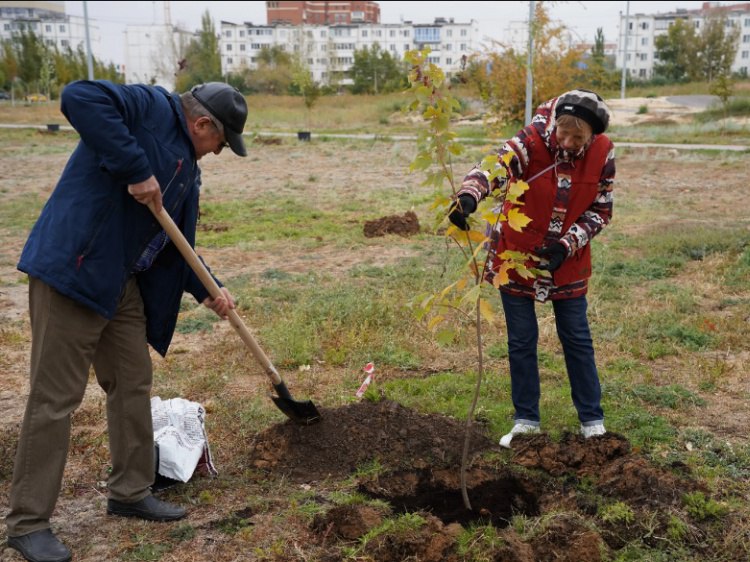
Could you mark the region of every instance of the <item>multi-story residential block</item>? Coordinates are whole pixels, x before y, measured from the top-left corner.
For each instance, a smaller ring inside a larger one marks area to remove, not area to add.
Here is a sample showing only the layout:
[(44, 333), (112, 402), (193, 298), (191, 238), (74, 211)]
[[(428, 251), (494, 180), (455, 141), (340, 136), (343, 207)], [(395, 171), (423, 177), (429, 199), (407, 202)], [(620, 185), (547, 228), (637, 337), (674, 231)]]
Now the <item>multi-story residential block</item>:
[(246, 68), (256, 68), (260, 51), (265, 47), (279, 46), (290, 54), (298, 54), (311, 70), (314, 80), (327, 85), (335, 80), (340, 84), (345, 85), (352, 83), (347, 74), (353, 64), (355, 50), (370, 48), (376, 43), (400, 61), (406, 51), (427, 46), (431, 48), (430, 59), (441, 66), (449, 76), (462, 70), (463, 56), (468, 56), (479, 49), (479, 23), (472, 19), (469, 23), (456, 23), (453, 19), (437, 18), (430, 24), (418, 24), (407, 21), (396, 24), (368, 23), (343, 25), (254, 25), (250, 23), (237, 24), (221, 21), (220, 49), (222, 74), (238, 72)]
[(677, 20), (687, 20), (699, 31), (710, 17), (723, 16), (727, 17), (727, 25), (740, 30), (738, 51), (731, 67), (732, 72), (747, 76), (750, 69), (750, 3), (727, 5), (720, 5), (714, 2), (704, 2), (702, 8), (694, 10), (679, 9), (673, 12), (653, 14), (630, 14), (620, 13), (616, 66), (621, 69), (624, 63), (627, 72), (632, 78), (647, 79), (652, 78), (655, 63), (657, 63), (655, 41), (656, 37), (667, 33), (669, 28)]
[(195, 38), (196, 33), (183, 30), (169, 24), (155, 24), (151, 25), (127, 25), (125, 31), (125, 58), (126, 64), (124, 68), (125, 79), (126, 83), (159, 84), (170, 90), (174, 88), (176, 75), (184, 63), (183, 58), (186, 49), (191, 40)]
[(317, 25), (329, 25), (359, 23), (380, 23), (380, 9), (378, 3), (373, 1), (266, 1), (267, 20), (268, 24), (279, 24), (300, 25), (304, 24)]
[[(8, 40), (19, 35), (23, 32), (33, 32), (46, 46), (55, 47), (63, 53), (69, 48), (76, 51), (79, 47), (85, 49), (86, 32), (85, 27), (85, 18), (65, 14), (65, 2), (59, 1), (1, 1), (0, 6), (0, 40)], [(89, 37), (93, 53), (101, 49), (101, 36), (98, 25), (89, 19)]]

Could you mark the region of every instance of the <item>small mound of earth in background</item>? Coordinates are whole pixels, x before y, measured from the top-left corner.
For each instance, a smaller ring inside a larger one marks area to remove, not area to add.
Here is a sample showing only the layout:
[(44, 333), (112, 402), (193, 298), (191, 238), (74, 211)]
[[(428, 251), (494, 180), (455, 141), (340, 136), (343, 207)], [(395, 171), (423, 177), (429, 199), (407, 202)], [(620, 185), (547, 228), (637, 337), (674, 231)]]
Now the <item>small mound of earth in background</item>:
[(376, 237), (381, 237), (387, 234), (397, 234), (403, 236), (408, 236), (419, 233), (420, 227), (418, 219), (416, 215), (413, 211), (409, 211), (402, 215), (391, 215), (370, 221), (366, 221), (364, 225), (364, 235), (369, 238)]

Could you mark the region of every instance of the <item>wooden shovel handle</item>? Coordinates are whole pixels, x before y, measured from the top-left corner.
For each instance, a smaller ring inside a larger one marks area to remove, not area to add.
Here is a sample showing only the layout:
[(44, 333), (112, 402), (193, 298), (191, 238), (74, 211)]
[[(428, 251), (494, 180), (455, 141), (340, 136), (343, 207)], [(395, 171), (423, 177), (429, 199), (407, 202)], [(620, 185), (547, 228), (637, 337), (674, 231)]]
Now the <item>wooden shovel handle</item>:
[[(199, 278), (213, 299), (224, 296), (220, 288), (208, 270), (164, 208), (156, 212), (153, 204), (149, 203), (148, 207), (191, 268)], [(282, 379), (269, 359), (260, 347), (234, 308), (230, 309), (228, 315), (228, 320), (271, 379), (274, 385), (282, 384)]]

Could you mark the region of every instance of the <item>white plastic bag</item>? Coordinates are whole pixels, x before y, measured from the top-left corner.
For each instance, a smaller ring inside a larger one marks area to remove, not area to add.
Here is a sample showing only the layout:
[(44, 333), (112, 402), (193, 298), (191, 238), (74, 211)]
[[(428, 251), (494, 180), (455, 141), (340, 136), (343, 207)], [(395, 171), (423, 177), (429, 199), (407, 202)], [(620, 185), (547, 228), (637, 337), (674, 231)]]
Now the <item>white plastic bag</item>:
[(190, 479), (198, 466), (210, 475), (214, 476), (218, 473), (213, 465), (205, 427), (205, 411), (201, 404), (180, 398), (162, 400), (158, 397), (152, 397), (151, 406), (155, 444), (158, 450), (158, 474), (171, 479), (186, 482)]

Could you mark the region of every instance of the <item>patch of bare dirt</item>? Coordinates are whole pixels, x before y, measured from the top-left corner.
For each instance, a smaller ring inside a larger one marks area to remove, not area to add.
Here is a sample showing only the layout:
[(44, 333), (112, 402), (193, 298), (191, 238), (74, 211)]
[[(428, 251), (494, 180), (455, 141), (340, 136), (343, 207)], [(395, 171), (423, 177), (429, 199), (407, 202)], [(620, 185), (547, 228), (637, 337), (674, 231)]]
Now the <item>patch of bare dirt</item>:
[(364, 227), (364, 233), (365, 237), (370, 238), (384, 236), (387, 234), (397, 234), (403, 236), (407, 236), (419, 233), (420, 227), (417, 215), (413, 211), (409, 211), (402, 215), (392, 215), (365, 222)]

